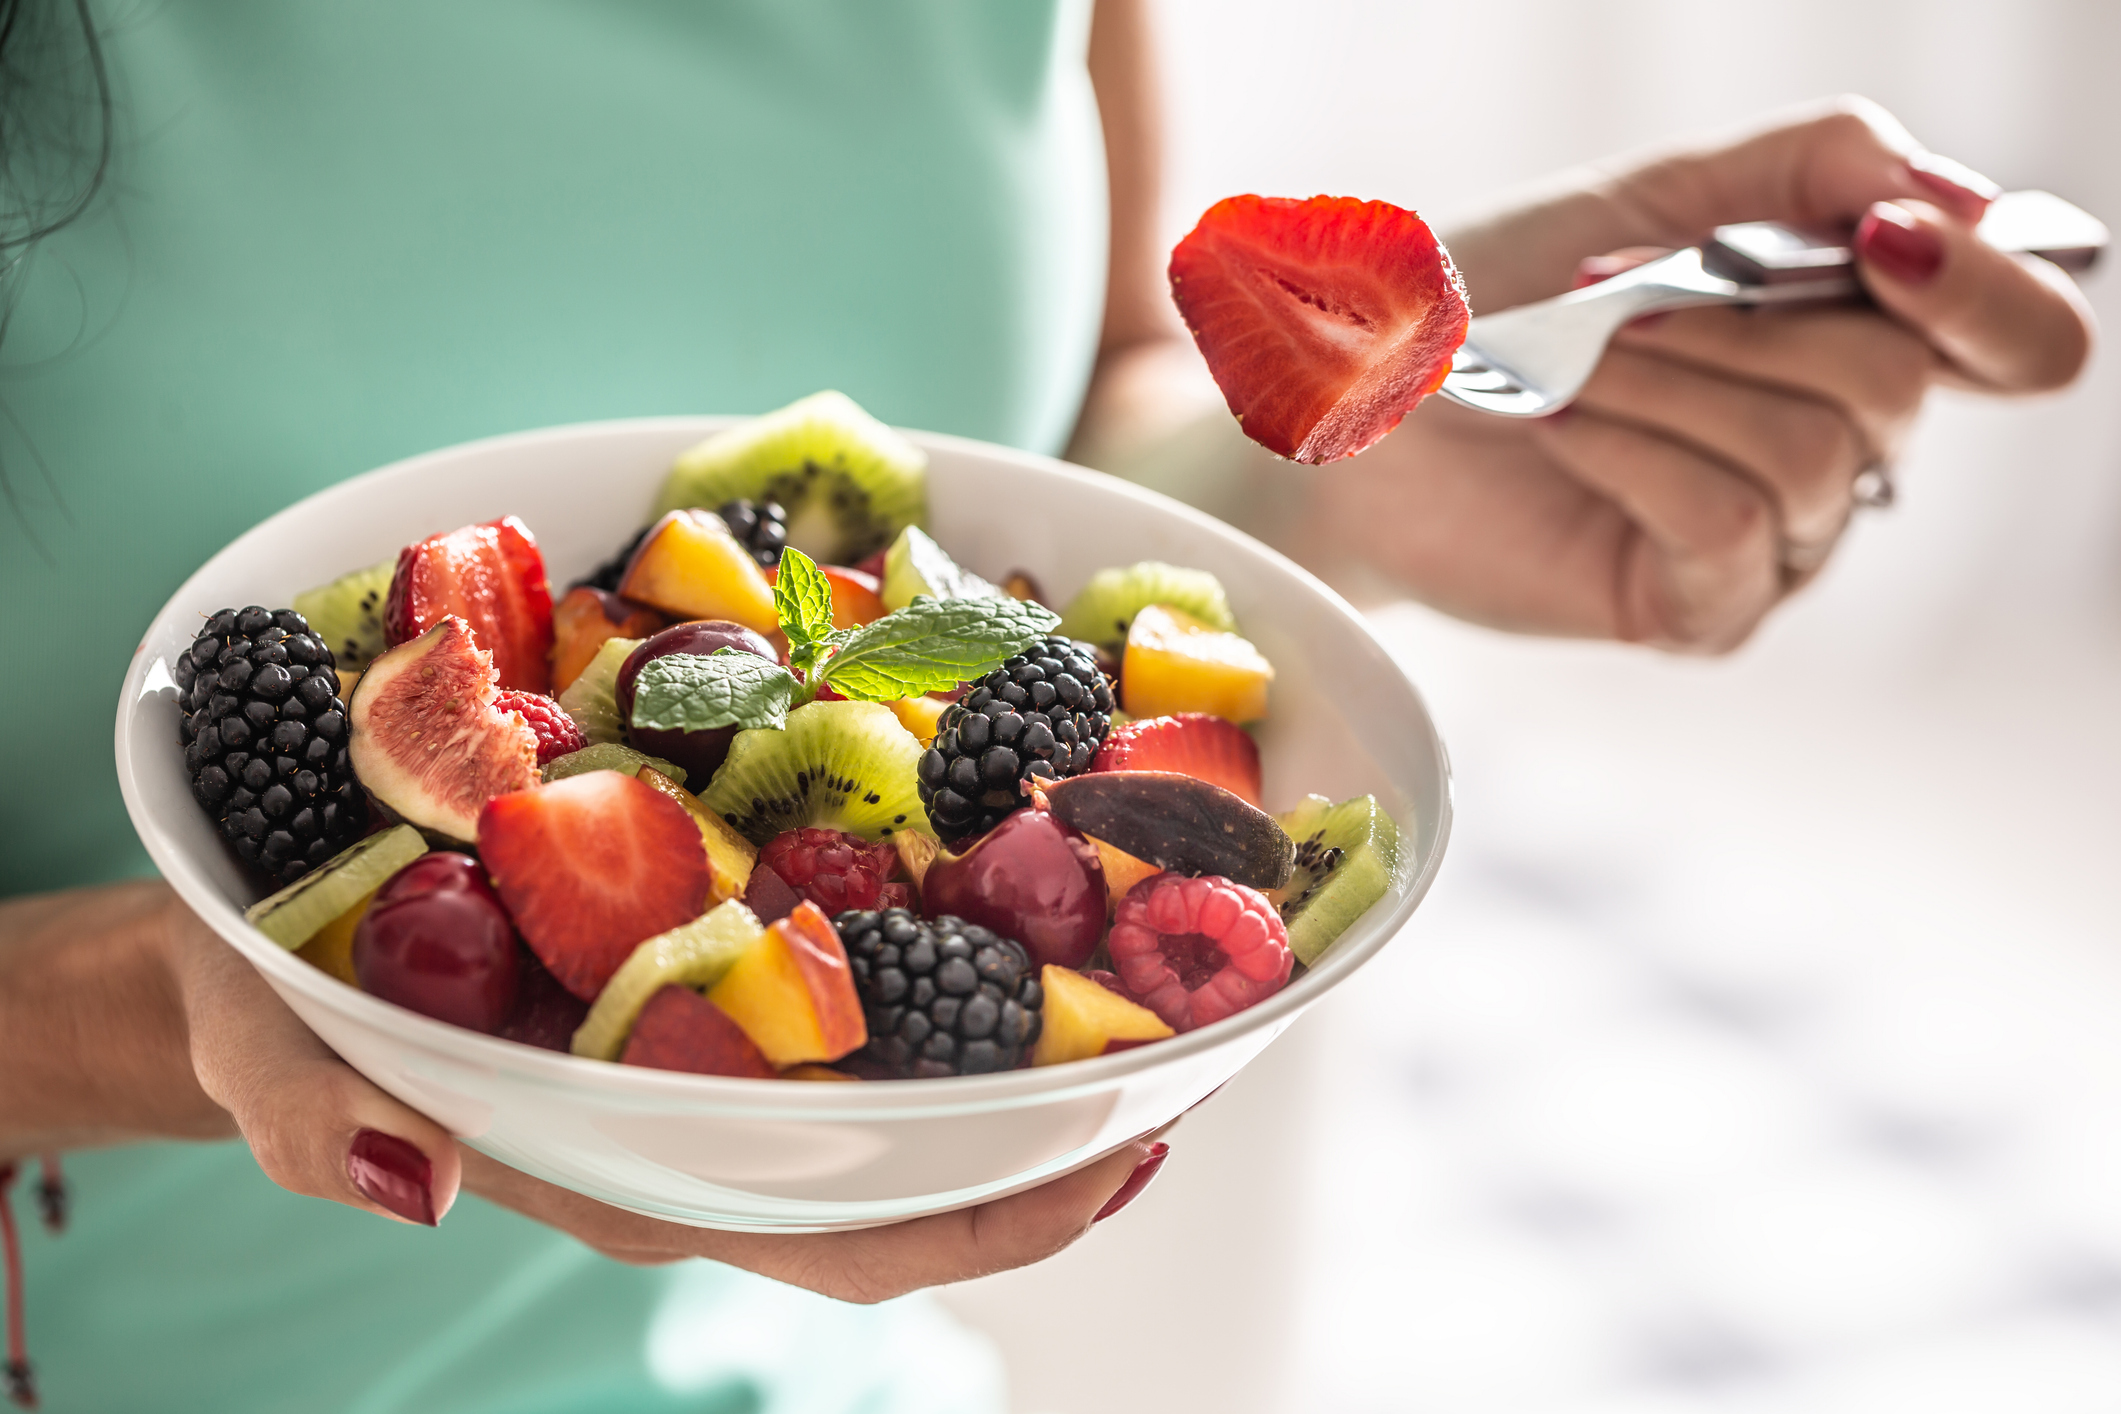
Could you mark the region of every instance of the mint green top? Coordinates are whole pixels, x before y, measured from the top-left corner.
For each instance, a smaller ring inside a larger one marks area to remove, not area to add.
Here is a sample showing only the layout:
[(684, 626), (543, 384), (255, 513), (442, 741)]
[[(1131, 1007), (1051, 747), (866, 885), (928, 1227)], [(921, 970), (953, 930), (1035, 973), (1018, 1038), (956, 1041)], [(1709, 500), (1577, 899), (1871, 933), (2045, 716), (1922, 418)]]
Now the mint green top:
[[(1102, 306), (1105, 212), (1101, 139), (1084, 65), (1088, 1), (365, 0), (168, 0), (103, 7), (117, 102), (117, 161), (96, 216), (46, 242), (23, 274), (0, 358), (0, 461), (21, 510), (0, 509), (0, 896), (147, 872), (113, 779), (111, 736), (118, 686), (139, 631), (186, 574), (246, 527), (302, 496), (380, 463), (465, 439), (547, 424), (644, 414), (765, 410), (822, 387), (839, 387), (885, 420), (1051, 451), (1064, 441), (1088, 375)], [(992, 1357), (918, 1303), (857, 1312), (705, 1264), (653, 1271), (622, 1267), (472, 1198), (431, 1233), (279, 1192), (235, 1145), (75, 1155), (76, 1228), (57, 1240), (28, 1232), (28, 1328), (48, 1408), (663, 1410), (976, 1409), (998, 1399)]]

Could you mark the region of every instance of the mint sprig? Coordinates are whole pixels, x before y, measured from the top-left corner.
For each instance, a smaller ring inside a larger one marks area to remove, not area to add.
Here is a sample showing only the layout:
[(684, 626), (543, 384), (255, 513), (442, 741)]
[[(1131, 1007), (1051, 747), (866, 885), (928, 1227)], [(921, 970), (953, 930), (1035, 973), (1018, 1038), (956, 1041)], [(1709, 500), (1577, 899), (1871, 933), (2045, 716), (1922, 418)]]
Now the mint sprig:
[(1059, 623), (1059, 617), (1036, 602), (993, 598), (921, 599), (870, 624), (834, 635), (833, 649), (817, 676), (847, 699), (881, 702), (947, 690), (983, 675), (1038, 642)]
[(636, 680), (630, 726), (649, 730), (687, 732), (733, 726), (744, 729), (782, 727), (800, 684), (784, 667), (741, 650), (724, 646), (711, 655), (671, 654), (648, 661)]
[[(710, 655), (676, 654), (650, 660), (637, 678), (629, 726), (658, 731), (783, 728), (788, 712), (815, 699), (824, 685), (851, 701), (884, 702), (945, 690), (978, 678), (1033, 646), (1058, 626), (1060, 617), (1034, 602), (974, 593), (945, 598), (918, 596), (910, 605), (864, 626), (843, 630), (832, 628), (832, 582), (807, 554), (786, 548), (773, 589), (777, 616), (789, 646), (789, 668), (727, 646)], [(962, 580), (999, 594), (966, 573)]]
[(791, 546), (783, 550), (774, 590), (775, 604), (780, 626), (790, 645), (790, 666), (806, 679), (834, 633), (831, 581), (809, 556)]

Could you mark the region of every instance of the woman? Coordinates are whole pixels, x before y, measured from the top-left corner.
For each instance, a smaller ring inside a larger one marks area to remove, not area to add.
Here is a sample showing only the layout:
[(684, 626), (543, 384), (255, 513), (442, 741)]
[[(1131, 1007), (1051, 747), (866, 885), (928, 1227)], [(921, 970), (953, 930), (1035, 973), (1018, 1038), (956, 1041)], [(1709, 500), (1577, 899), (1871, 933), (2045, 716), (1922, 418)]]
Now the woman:
[[(761, 409), (836, 385), (888, 420), (1054, 450), (1184, 483), (1318, 561), (1359, 556), (1378, 577), (1456, 611), (1515, 628), (1727, 648), (1821, 561), (1849, 512), (1856, 473), (1891, 455), (1930, 382), (2031, 389), (2065, 381), (2083, 360), (2088, 327), (2067, 283), (1970, 240), (1982, 184), (1927, 158), (1878, 114), (1844, 108), (1701, 151), (1585, 175), (1451, 240), (1481, 309), (1565, 289), (1584, 260), (1688, 241), (1725, 219), (1877, 217), (1862, 252), (1881, 309), (1744, 317), (1691, 313), (1627, 334), (1569, 419), (1526, 427), (1427, 406), (1363, 459), (1299, 481), (1236, 443), (1162, 294), (1154, 233), (1154, 91), (1138, 0), (1013, 5), (445, 5), (225, 2), (140, 13), (105, 35), (118, 138), (105, 195), (17, 272), (2, 394), (21, 435), (6, 451), (22, 510), (0, 526), (4, 658), (18, 668), (1, 710), (0, 983), (0, 1158), (63, 1148), (79, 1190), (74, 1231), (27, 1240), (31, 1334), (52, 1408), (971, 1408), (996, 1400), (991, 1365), (920, 1306), (857, 1313), (728, 1269), (864, 1302), (1041, 1258), (1079, 1234), (1151, 1157), (1146, 1141), (1047, 1187), (974, 1211), (866, 1233), (792, 1239), (695, 1231), (622, 1214), (485, 1161), (339, 1063), (158, 882), (109, 882), (145, 873), (106, 764), (109, 705), (138, 627), (187, 571), (257, 518), (344, 475), (429, 447), (524, 426), (697, 407)], [(49, 45), (39, 75), (67, 74), (63, 9), (23, 7)]]

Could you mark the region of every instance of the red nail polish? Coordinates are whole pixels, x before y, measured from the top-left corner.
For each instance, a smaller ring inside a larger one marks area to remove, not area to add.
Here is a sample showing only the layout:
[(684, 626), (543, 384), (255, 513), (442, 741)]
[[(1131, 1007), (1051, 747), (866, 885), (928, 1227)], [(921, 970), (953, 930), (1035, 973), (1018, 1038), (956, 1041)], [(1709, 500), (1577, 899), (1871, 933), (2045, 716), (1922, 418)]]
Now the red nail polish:
[(1151, 1146), (1148, 1156), (1138, 1164), (1119, 1188), (1093, 1218), (1093, 1223), (1101, 1222), (1115, 1215), (1140, 1195), (1154, 1179), (1168, 1156), (1169, 1145), (1160, 1141)]
[(1971, 224), (1979, 221), (1989, 205), (2001, 192), (2001, 187), (1990, 179), (1959, 162), (1933, 153), (1924, 153), (1908, 159), (1909, 175), (1935, 199), (1960, 219)]
[(437, 1226), (431, 1189), (432, 1163), (419, 1148), (401, 1139), (375, 1130), (364, 1129), (357, 1134), (348, 1152), (347, 1171), (351, 1182), (368, 1198), (395, 1215), (430, 1227)]
[(1924, 285), (1936, 277), (1944, 261), (1943, 241), (1932, 231), (1921, 226), (1912, 215), (1890, 203), (1874, 203), (1859, 225), (1854, 242), (1861, 259), (1900, 283)]

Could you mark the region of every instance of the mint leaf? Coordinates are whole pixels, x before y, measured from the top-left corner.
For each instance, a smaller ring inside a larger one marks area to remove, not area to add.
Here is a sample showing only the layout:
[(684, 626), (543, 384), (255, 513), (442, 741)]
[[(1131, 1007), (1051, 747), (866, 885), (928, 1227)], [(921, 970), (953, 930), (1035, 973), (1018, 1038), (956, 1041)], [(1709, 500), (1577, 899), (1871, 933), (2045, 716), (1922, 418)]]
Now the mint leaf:
[(655, 731), (701, 731), (727, 726), (782, 729), (797, 683), (785, 668), (742, 650), (723, 646), (712, 655), (672, 654), (650, 660), (642, 669), (636, 681), (630, 726)]
[(1041, 640), (1060, 622), (1058, 616), (1035, 602), (991, 598), (921, 599), (870, 624), (833, 636), (832, 655), (821, 665), (817, 676), (848, 699), (883, 702), (948, 689), (981, 676)]
[(805, 677), (818, 654), (817, 646), (833, 632), (832, 582), (806, 554), (789, 546), (783, 551), (774, 590), (776, 608), (782, 633), (789, 639), (791, 666)]

